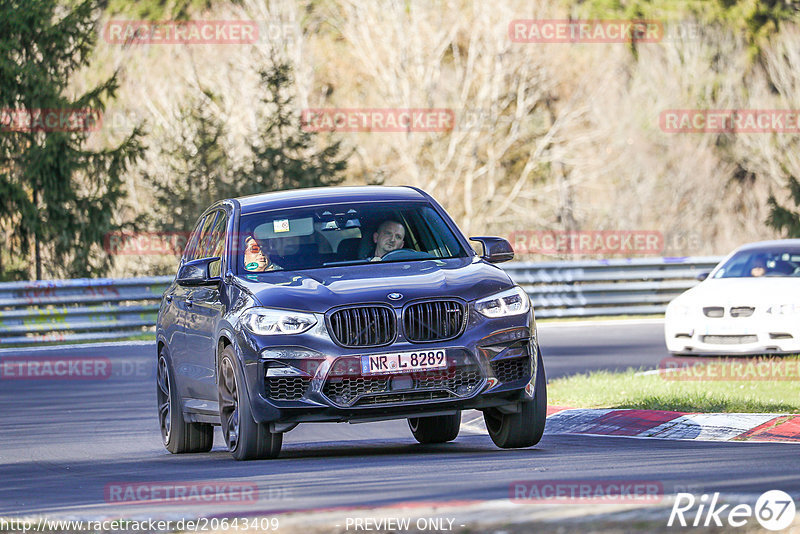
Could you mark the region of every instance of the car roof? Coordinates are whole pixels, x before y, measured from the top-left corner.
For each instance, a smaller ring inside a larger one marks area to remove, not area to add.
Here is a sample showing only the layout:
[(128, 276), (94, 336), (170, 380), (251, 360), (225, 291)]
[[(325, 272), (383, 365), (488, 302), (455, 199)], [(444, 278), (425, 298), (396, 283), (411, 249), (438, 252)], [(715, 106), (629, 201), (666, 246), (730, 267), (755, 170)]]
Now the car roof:
[(777, 249), (782, 250), (788, 250), (794, 252), (800, 252), (800, 239), (783, 239), (781, 240), (775, 240), (756, 242), (747, 244), (740, 247), (737, 251), (757, 252), (761, 251), (765, 252)]
[(420, 191), (414, 188), (406, 186), (397, 187), (381, 186), (336, 186), (332, 187), (309, 188), (289, 190), (259, 194), (235, 199), (241, 207), (241, 214), (260, 212), (267, 210), (350, 202), (427, 200), (426, 196)]

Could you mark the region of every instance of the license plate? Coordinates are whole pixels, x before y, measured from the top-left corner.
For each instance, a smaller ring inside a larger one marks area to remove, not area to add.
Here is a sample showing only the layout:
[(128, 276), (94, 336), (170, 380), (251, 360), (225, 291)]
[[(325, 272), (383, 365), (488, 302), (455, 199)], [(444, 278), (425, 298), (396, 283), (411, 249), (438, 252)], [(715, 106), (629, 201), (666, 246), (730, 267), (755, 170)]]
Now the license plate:
[(443, 369), (447, 369), (447, 357), (444, 349), (435, 349), (409, 352), (389, 353), (373, 355), (365, 355), (361, 357), (362, 374), (366, 375), (373, 374), (381, 374)]

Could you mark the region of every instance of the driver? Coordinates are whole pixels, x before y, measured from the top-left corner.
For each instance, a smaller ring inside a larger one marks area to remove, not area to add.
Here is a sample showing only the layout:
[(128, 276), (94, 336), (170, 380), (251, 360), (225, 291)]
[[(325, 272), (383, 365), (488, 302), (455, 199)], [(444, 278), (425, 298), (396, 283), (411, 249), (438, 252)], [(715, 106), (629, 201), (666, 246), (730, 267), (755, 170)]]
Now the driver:
[(373, 235), (373, 241), (375, 244), (375, 251), (370, 261), (380, 261), (384, 255), (392, 251), (403, 248), (405, 235), (405, 227), (400, 223), (393, 220), (386, 220), (380, 224), (377, 230)]
[(766, 259), (760, 255), (755, 257), (751, 265), (750, 276), (753, 277), (760, 277), (766, 275)]
[(270, 262), (269, 256), (264, 254), (260, 245), (253, 236), (248, 236), (245, 240), (244, 260), (245, 270), (252, 272), (264, 272), (279, 269), (275, 264)]

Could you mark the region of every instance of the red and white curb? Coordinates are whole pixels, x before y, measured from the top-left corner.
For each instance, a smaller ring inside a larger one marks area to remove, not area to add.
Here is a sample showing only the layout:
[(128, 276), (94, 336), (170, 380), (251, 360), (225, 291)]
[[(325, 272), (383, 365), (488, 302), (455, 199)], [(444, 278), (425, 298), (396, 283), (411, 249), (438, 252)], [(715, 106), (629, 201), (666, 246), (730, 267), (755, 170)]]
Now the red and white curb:
[[(682, 440), (717, 441), (784, 442), (800, 442), (800, 415), (739, 413), (690, 413), (666, 411), (627, 409), (572, 409), (560, 407), (548, 407), (548, 416), (544, 434), (575, 434)], [(466, 417), (461, 429), (470, 432), (486, 433), (481, 414), (477, 413), (475, 417)]]

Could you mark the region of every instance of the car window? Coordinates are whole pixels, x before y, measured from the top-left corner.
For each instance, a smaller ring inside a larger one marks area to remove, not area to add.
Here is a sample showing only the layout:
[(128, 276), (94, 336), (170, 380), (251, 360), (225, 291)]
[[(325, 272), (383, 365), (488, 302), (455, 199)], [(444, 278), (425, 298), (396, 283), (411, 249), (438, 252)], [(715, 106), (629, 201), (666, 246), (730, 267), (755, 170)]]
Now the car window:
[(195, 255), (195, 259), (210, 257), (211, 255), (213, 244), (213, 233), (218, 223), (220, 216), (220, 211), (215, 211), (210, 213), (207, 217), (198, 241), (198, 246)]
[(782, 277), (792, 277), (800, 276), (800, 250), (775, 249), (768, 250), (747, 250), (736, 253), (723, 264), (714, 274), (714, 278)]
[(243, 253), (239, 255), (238, 272), (261, 272), (283, 270), (298, 270), (341, 265), (390, 261), (416, 261), (462, 257), (467, 254), (456, 236), (433, 207), (424, 202), (381, 202), (368, 204), (347, 204), (273, 211), (243, 215), (240, 219), (239, 232)]
[(215, 249), (212, 234), (214, 230), (220, 224), (224, 224), (225, 214), (219, 210), (215, 210), (204, 217), (197, 225), (191, 236), (183, 257), (183, 261), (189, 261), (212, 256)]
[(199, 257), (221, 257), (224, 247), (224, 242), (227, 218), (224, 212), (220, 210), (215, 212), (207, 233), (205, 237)]
[[(225, 247), (227, 224), (227, 215), (224, 211), (220, 210), (217, 214), (211, 228), (210, 235), (208, 242), (208, 248), (204, 251), (205, 257), (216, 257), (223, 258)], [(219, 276), (221, 271), (221, 261), (210, 264), (210, 276)]]
[(182, 262), (190, 261), (196, 257), (195, 254), (199, 240), (200, 235), (208, 217), (201, 217), (198, 221), (187, 242), (187, 245), (182, 256)]

